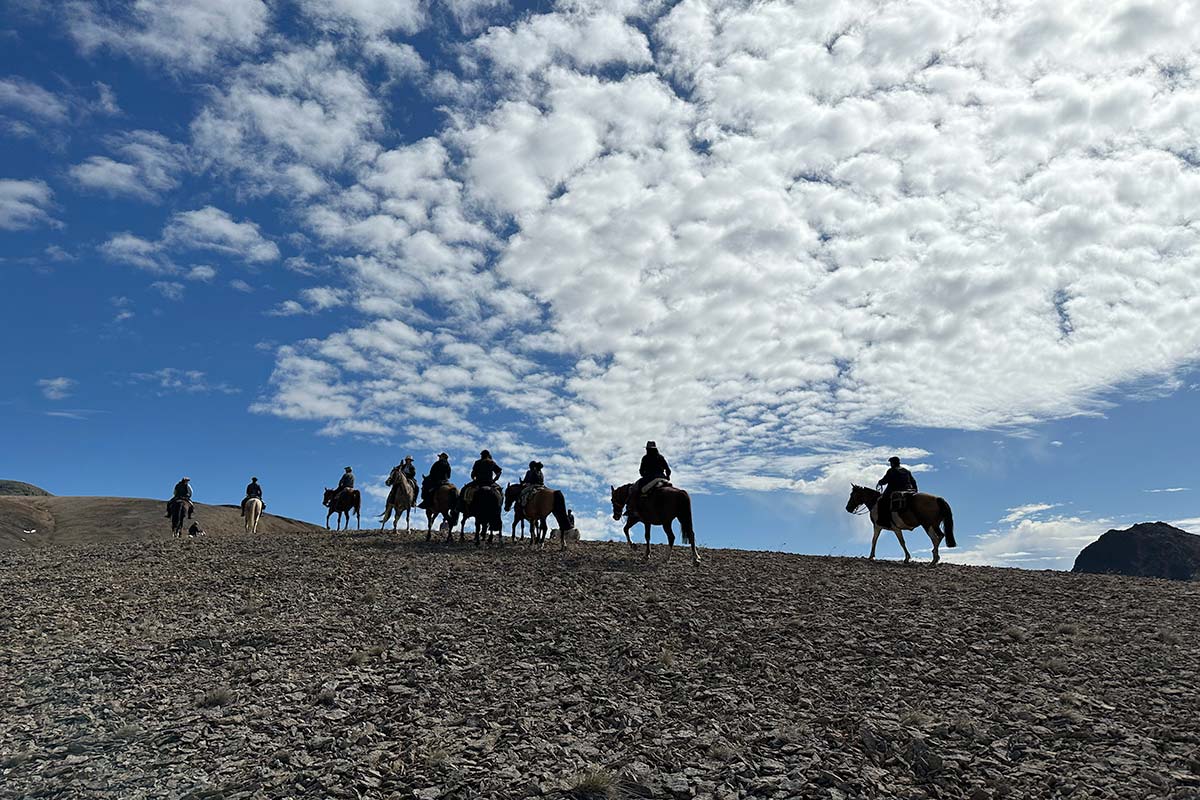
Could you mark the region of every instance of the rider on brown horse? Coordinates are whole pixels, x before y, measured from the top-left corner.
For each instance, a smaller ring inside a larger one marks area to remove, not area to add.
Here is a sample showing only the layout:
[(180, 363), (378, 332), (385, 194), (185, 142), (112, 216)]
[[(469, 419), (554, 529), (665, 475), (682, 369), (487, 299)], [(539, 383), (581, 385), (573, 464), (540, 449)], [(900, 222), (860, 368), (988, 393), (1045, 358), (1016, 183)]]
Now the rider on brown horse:
[(469, 508), (476, 488), (492, 487), (497, 485), (497, 481), (502, 472), (502, 468), (493, 460), (489, 450), (485, 449), (481, 451), (480, 458), (475, 461), (471, 470), (471, 480), (464, 486), (460, 495), (460, 501), (463, 505), (463, 509)]
[(417, 506), (422, 509), (427, 509), (427, 503), (432, 492), (440, 486), (449, 482), (452, 473), (452, 469), (447, 452), (443, 452), (438, 455), (438, 459), (431, 467), (428, 473), (423, 480), (421, 488), (421, 501)]
[(639, 468), (640, 476), (634, 487), (634, 491), (630, 493), (629, 504), (631, 512), (642, 495), (642, 488), (651, 481), (659, 479), (669, 480), (671, 476), (671, 469), (665, 457), (659, 452), (655, 441), (647, 441), (646, 446), (646, 452), (643, 456)]
[(877, 484), (877, 489), (882, 488), (882, 494), (877, 505), (877, 514), (881, 520), (888, 520), (892, 511), (891, 501), (892, 495), (898, 492), (918, 492), (917, 482), (911, 472), (906, 468), (902, 467), (900, 458), (894, 456), (889, 459), (890, 468)]
[(351, 466), (346, 466), (335, 491), (334, 498), (335, 501), (344, 494), (354, 489), (355, 483), (355, 478)]

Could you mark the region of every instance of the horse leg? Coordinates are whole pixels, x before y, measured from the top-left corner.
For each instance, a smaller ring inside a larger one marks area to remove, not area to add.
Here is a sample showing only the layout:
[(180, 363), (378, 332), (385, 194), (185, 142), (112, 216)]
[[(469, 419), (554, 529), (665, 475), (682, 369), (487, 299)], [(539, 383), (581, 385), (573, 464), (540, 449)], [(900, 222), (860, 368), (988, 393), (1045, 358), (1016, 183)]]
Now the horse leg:
[(650, 523), (644, 521), (645, 535), (645, 561), (649, 562), (651, 559), (651, 528)]
[(636, 545), (632, 541), (630, 533), (631, 528), (637, 523), (630, 519), (625, 524), (623, 531), (631, 548), (636, 550)]
[(870, 551), (869, 560), (874, 560), (876, 556), (876, 550), (877, 542), (882, 530), (881, 526), (874, 524), (874, 529)]
[(936, 525), (932, 526), (925, 525), (924, 529), (929, 536), (933, 547), (932, 564), (935, 565), (940, 561), (939, 547), (942, 536), (941, 532)]
[(663, 526), (668, 539), (668, 549), (666, 561), (670, 561), (673, 551), (673, 547), (675, 540), (675, 536), (672, 527), (672, 520), (668, 518)]
[(911, 560), (911, 554), (907, 549), (904, 537), (902, 531), (898, 528), (894, 528), (893, 530), (902, 548), (905, 555), (905, 563), (909, 563)]

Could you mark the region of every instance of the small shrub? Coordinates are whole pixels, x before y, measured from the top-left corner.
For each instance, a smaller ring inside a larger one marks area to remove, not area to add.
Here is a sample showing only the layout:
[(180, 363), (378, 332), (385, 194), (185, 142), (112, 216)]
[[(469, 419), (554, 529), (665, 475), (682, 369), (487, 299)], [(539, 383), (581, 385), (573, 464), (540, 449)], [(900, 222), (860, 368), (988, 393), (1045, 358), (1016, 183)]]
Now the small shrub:
[(1014, 642), (1025, 642), (1028, 638), (1028, 634), (1024, 629), (1013, 626), (1008, 628), (1004, 632), (1004, 636)]

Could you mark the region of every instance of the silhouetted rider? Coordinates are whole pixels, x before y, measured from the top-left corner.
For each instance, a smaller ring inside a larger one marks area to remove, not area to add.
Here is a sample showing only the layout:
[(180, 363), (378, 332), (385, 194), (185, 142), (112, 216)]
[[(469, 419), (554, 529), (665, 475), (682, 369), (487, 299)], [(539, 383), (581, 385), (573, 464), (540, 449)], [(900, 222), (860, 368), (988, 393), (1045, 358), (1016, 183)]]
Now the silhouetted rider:
[(899, 457), (891, 457), (889, 460), (890, 468), (877, 484), (877, 489), (883, 487), (882, 493), (877, 506), (877, 516), (880, 521), (888, 521), (891, 513), (891, 496), (897, 492), (918, 492), (917, 483), (913, 475), (908, 469), (901, 466), (901, 461)]
[(452, 470), (448, 454), (443, 452), (438, 455), (438, 459), (430, 468), (428, 474), (424, 477), (421, 488), (421, 502), (418, 507), (424, 509), (430, 494), (440, 486), (450, 481)]

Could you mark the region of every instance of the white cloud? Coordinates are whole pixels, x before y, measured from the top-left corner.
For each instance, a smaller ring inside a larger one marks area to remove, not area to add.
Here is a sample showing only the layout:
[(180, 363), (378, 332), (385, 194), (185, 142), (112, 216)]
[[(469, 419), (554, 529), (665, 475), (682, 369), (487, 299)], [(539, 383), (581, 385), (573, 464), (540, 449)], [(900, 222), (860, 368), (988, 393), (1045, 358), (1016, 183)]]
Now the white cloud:
[(22, 180), (0, 179), (0, 230), (23, 230), (42, 225), (59, 226), (62, 225), (49, 214), (52, 204), (53, 191), (41, 180)]
[(232, 394), (239, 393), (238, 389), (224, 382), (212, 382), (204, 372), (196, 370), (185, 370), (174, 368), (164, 368), (148, 373), (134, 373), (131, 377), (135, 383), (145, 383), (155, 386), (160, 395), (174, 393), (205, 394), (209, 393)]
[(244, 293), (250, 293), (254, 291), (254, 288), (247, 282), (241, 279), (234, 279), (229, 282), (229, 286), (235, 290)]
[(203, 265), (199, 265), (191, 268), (186, 276), (188, 280), (206, 282), (211, 281), (217, 274), (217, 270), (211, 266)]
[(59, 124), (66, 122), (69, 117), (69, 104), (57, 95), (26, 79), (15, 77), (0, 78), (0, 109), (10, 110), (32, 117), (44, 123)]
[(1143, 491), (1149, 493), (1178, 493), (1190, 491), (1190, 489), (1186, 487), (1172, 487), (1168, 488), (1147, 489)]
[(185, 292), (185, 286), (179, 282), (163, 281), (156, 281), (151, 284), (152, 288), (156, 289), (165, 298), (172, 301), (181, 301)]
[(362, 77), (338, 62), (336, 49), (327, 42), (280, 53), (267, 63), (242, 66), (192, 123), (193, 140), (198, 152), (214, 166), (238, 172), (257, 191), (282, 190), (290, 195), (311, 196), (327, 188), (324, 175), (372, 159), (379, 148), (368, 136), (382, 129), (383, 110)]
[(424, 4), (418, 0), (298, 0), (302, 10), (324, 27), (332, 29), (347, 29), (369, 35), (375, 35), (398, 31), (413, 33), (422, 27), (426, 19)]
[(200, 71), (220, 57), (253, 50), (266, 31), (270, 10), (262, 0), (122, 0), (117, 3), (69, 2), (63, 11), (68, 29), (82, 51), (89, 53), (105, 47), (129, 55), (161, 62), (188, 71)]
[(151, 272), (173, 272), (177, 269), (163, 255), (161, 243), (144, 239), (128, 232), (122, 232), (111, 237), (99, 247), (100, 252), (109, 260), (129, 264)]
[(69, 169), (69, 174), (81, 188), (102, 191), (112, 195), (126, 195), (153, 202), (163, 193), (179, 185), (178, 175), (186, 166), (186, 152), (183, 147), (170, 141), (157, 132), (140, 130), (109, 138), (109, 146), (125, 160), (119, 161), (103, 156), (92, 156)]
[(1058, 507), (1060, 504), (1033, 503), (1008, 509), (1008, 514), (999, 520), (1002, 523), (1014, 523), (1039, 514), (1044, 511)]
[(270, 316), (294, 316), (307, 313), (305, 306), (294, 300), (287, 300), (282, 302), (277, 306), (266, 313)]
[(212, 206), (207, 206), (202, 209), (175, 214), (163, 230), (163, 241), (170, 247), (211, 250), (239, 258), (248, 262), (262, 262), (278, 259), (280, 254), (277, 245), (263, 236), (255, 222), (235, 222), (228, 213)]
[(52, 378), (42, 379), (38, 380), (37, 384), (46, 398), (52, 400), (60, 400), (71, 396), (74, 388), (77, 384), (76, 380), (61, 376)]
[(1011, 527), (978, 535), (964, 548), (956, 550), (941, 549), (942, 557), (948, 562), (1041, 569), (1070, 570), (1080, 551), (1113, 526), (1113, 521), (1106, 519), (1086, 519), (1074, 516), (1059, 516), (1045, 519), (1025, 518), (1018, 520)]

